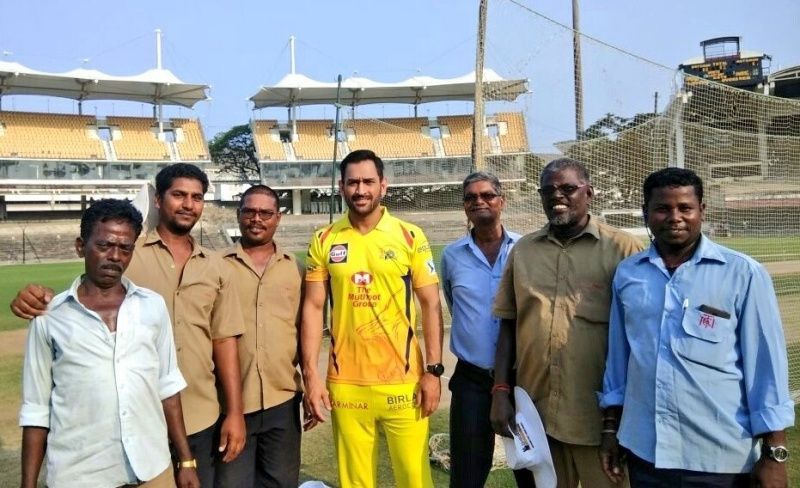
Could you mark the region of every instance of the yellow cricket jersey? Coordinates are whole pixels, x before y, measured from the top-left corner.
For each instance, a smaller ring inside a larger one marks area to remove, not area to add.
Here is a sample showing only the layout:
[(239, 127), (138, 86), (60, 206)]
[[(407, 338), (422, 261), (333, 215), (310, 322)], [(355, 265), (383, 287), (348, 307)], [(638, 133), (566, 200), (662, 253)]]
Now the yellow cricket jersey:
[(328, 376), (330, 382), (359, 385), (396, 384), (417, 382), (423, 373), (421, 351), (414, 330), (416, 312), (413, 294), (413, 289), (439, 283), (429, 243), (420, 228), (391, 216), (386, 209), (382, 208), (383, 215), (375, 228), (366, 234), (362, 234), (353, 228), (347, 216), (315, 233), (310, 244), (306, 262), (307, 266), (306, 281), (327, 281), (333, 311)]

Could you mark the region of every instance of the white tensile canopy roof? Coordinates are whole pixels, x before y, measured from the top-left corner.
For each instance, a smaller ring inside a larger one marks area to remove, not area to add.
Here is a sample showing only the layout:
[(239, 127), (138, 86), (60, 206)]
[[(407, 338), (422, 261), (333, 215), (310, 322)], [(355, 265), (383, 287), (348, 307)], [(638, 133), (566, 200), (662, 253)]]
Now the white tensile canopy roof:
[(72, 99), (80, 101), (91, 100), (120, 100), (150, 103), (156, 105), (175, 105), (191, 108), (198, 102), (208, 98), (206, 91), (209, 87), (201, 84), (189, 84), (182, 81), (170, 71), (165, 69), (152, 69), (136, 75), (128, 76), (114, 76), (96, 70), (84, 69), (77, 69), (63, 73), (53, 73), (34, 70), (15, 62), (0, 61), (0, 98), (4, 95), (30, 95), (51, 96)]
[[(383, 83), (361, 77), (350, 77), (342, 81), (341, 103), (355, 106), (365, 104), (386, 103), (417, 104), (430, 102), (451, 101), (473, 101), (475, 92), (475, 71), (463, 76), (449, 79), (439, 79), (426, 76), (416, 76), (397, 83)], [(253, 102), (255, 109), (270, 107), (289, 107), (303, 105), (333, 104), (336, 100), (337, 83), (320, 82), (299, 74), (291, 73), (282, 78), (276, 85), (268, 87), (262, 86), (258, 92), (248, 99)], [(483, 78), (486, 101), (512, 101), (528, 91), (526, 79), (506, 80), (490, 69), (485, 69)]]

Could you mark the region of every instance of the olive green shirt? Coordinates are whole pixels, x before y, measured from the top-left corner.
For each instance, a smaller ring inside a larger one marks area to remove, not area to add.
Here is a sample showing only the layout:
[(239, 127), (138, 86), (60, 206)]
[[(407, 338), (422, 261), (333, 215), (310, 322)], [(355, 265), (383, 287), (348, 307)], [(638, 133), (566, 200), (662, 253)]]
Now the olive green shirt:
[(565, 443), (581, 445), (599, 445), (602, 425), (596, 392), (600, 391), (606, 358), (612, 282), (616, 267), (621, 260), (641, 250), (643, 242), (631, 235), (590, 218), (589, 222), (582, 232), (563, 245), (549, 232), (549, 225), (520, 239), (510, 253), (495, 299), (494, 312), (497, 317), (516, 321), (516, 383), (528, 392), (543, 420), (547, 434)]
[(288, 401), (302, 390), (302, 382), (297, 366), (299, 362), (298, 329), (301, 300), (302, 273), (293, 254), (283, 251), (278, 245), (263, 274), (259, 275), (249, 255), (243, 249), (240, 242), (233, 247), (225, 251), (223, 255), (231, 270), (244, 320), (245, 331), (239, 341), (239, 355), (243, 385), (244, 413), (250, 413), (266, 409)]

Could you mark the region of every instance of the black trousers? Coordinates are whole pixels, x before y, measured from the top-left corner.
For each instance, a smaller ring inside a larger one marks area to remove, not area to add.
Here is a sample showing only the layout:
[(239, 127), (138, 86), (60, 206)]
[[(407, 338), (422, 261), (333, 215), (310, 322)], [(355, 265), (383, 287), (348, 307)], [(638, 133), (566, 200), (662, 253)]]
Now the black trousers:
[(219, 463), (217, 467), (215, 487), (220, 488), (249, 488), (253, 487), (288, 488), (296, 488), (299, 484), (301, 435), (300, 406), (302, 395), (298, 393), (295, 397), (283, 403), (268, 409), (246, 414), (245, 418), (247, 434), (245, 448), (235, 460), (229, 463)]
[[(197, 474), (202, 488), (212, 488), (214, 485), (215, 473), (215, 464), (218, 457), (218, 449), (219, 439), (218, 424), (215, 424), (203, 430), (187, 436), (187, 440), (190, 448), (197, 462)], [(173, 450), (173, 458), (177, 459), (174, 452)]]
[(748, 488), (750, 484), (750, 473), (743, 473), (725, 474), (700, 472), (677, 469), (665, 469), (657, 468), (651, 463), (640, 458), (628, 451), (627, 455), (628, 461), (628, 466), (631, 488), (672, 488), (676, 487), (687, 488)]
[[(490, 471), (494, 450), (495, 434), (490, 422), (491, 394), (493, 379), (489, 372), (463, 360), (458, 360), (455, 370), (449, 382), (449, 388), (452, 393), (450, 409), (450, 488), (483, 487)], [(513, 473), (519, 488), (535, 487), (532, 472), (528, 470), (518, 470)]]

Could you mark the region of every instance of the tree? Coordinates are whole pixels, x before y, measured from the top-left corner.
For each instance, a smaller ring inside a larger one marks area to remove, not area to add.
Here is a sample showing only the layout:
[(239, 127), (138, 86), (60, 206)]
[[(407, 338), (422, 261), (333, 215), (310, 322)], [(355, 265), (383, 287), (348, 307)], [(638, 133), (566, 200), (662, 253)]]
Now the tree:
[(645, 177), (657, 167), (662, 167), (665, 141), (663, 131), (659, 131), (658, 116), (652, 113), (640, 113), (631, 118), (622, 117), (611, 113), (607, 113), (591, 125), (583, 132), (581, 140), (567, 145), (564, 153), (585, 163), (590, 171), (595, 191), (594, 205), (598, 208), (604, 209), (621, 208), (639, 208), (642, 203), (641, 187)]
[(616, 115), (612, 113), (607, 113), (582, 132), (581, 140), (587, 140), (602, 137), (607, 137), (622, 131), (633, 128), (657, 116), (653, 113), (641, 113), (637, 114), (632, 118), (627, 118)]
[(245, 124), (232, 127), (227, 131), (219, 133), (209, 142), (210, 155), (213, 162), (220, 166), (221, 171), (227, 173), (235, 175), (244, 179), (258, 179), (260, 174), (258, 161), (251, 128), (249, 124)]

